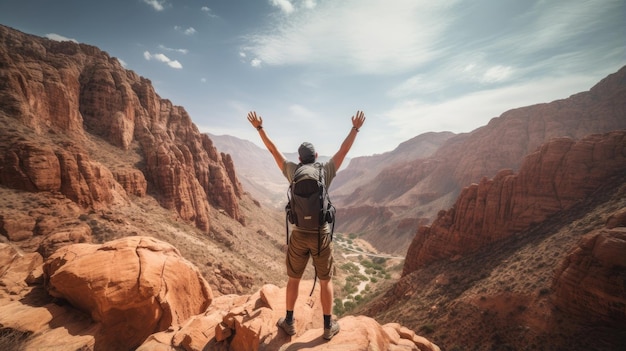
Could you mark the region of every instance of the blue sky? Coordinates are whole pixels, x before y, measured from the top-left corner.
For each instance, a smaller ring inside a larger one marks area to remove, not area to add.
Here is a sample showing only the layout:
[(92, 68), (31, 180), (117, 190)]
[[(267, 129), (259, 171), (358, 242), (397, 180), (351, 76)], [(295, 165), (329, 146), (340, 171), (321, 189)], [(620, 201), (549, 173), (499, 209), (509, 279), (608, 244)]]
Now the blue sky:
[(71, 40), (96, 46), (122, 61), (125, 67), (151, 80), (158, 94), (185, 108), (201, 131), (219, 135), (228, 134), (262, 145), (257, 134), (244, 117), (249, 110), (255, 110), (263, 117), (265, 129), (283, 152), (294, 152), (302, 141), (314, 142), (320, 154), (332, 156), (351, 127), (350, 118), (358, 109), (365, 111), (367, 120), (349, 156), (353, 157), (390, 151), (403, 141), (428, 131), (470, 132), (510, 109), (560, 99), (590, 88), (607, 75), (626, 65), (626, 2), (622, 0), (475, 0), (471, 1), (433, 0), (131, 0), (89, 1), (85, 0), (0, 0), (0, 23), (27, 33), (59, 40)]

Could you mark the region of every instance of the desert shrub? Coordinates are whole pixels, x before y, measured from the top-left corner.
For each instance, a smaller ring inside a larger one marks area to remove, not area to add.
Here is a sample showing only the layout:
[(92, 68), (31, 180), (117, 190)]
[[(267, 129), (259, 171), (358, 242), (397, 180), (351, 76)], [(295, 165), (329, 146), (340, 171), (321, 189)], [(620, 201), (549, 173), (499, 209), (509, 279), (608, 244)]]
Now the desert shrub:
[(345, 312), (345, 310), (344, 305), (342, 300), (338, 298), (337, 297), (334, 301), (333, 310), (334, 314), (338, 315), (339, 316), (343, 315)]
[(354, 263), (350, 262), (343, 264), (340, 268), (350, 273), (355, 273), (359, 272), (359, 268)]
[(347, 280), (342, 290), (346, 295), (348, 295), (354, 293), (358, 291), (357, 287), (352, 283), (348, 281)]
[(344, 310), (345, 312), (349, 312), (350, 311), (356, 307), (356, 303), (355, 303), (351, 301), (346, 301), (344, 304)]
[(387, 262), (387, 258), (381, 257), (374, 257), (372, 261), (376, 264), (381, 265), (385, 264)]
[(426, 334), (430, 334), (434, 332), (435, 328), (433, 324), (429, 323), (424, 325), (423, 325), (418, 329), (422, 332)]

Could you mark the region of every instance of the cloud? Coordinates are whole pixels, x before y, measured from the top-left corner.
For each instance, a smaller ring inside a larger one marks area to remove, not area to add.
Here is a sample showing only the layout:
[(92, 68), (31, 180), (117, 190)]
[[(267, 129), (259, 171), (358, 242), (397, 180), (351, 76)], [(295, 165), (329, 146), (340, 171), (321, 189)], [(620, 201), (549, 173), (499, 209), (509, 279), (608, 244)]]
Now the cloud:
[(175, 52), (183, 54), (187, 54), (189, 51), (186, 49), (177, 49), (165, 47), (164, 45), (159, 45), (158, 47), (163, 50), (168, 51)]
[(304, 0), (303, 3), (303, 7), (307, 9), (312, 9), (316, 7), (317, 6), (317, 2), (314, 0)]
[(588, 90), (594, 83), (595, 76), (579, 75), (572, 75), (567, 77), (545, 77), (518, 83), (496, 89), (488, 89), (465, 93), (455, 98), (439, 102), (422, 100), (417, 98), (404, 100), (400, 102), (392, 109), (383, 114), (386, 120), (402, 134), (395, 137), (402, 140), (427, 131), (450, 131), (458, 133), (471, 131), (478, 126), (486, 125), (492, 117), (496, 117), (511, 109), (564, 98), (572, 94)]
[(213, 13), (213, 12), (209, 7), (205, 6), (203, 6), (202, 8), (201, 6), (201, 11), (205, 12), (210, 17), (215, 18), (219, 17), (217, 15)]
[(157, 11), (162, 11), (164, 10), (164, 6), (162, 5), (166, 2), (165, 1), (153, 0), (143, 0), (143, 2), (151, 6)]
[(256, 58), (250, 61), (251, 66), (256, 67), (260, 67), (262, 63), (262, 61), (260, 59)]
[(179, 31), (186, 35), (193, 35), (197, 33), (198, 32), (194, 29), (196, 28), (191, 27), (184, 29), (185, 28), (178, 26), (174, 26), (175, 30)]
[(182, 64), (178, 61), (176, 60), (172, 60), (168, 57), (162, 53), (152, 54), (150, 52), (146, 51), (144, 53), (144, 58), (149, 61), (153, 59), (157, 61), (165, 63), (169, 66), (176, 69), (181, 69), (183, 68)]
[[(395, 0), (392, 7), (387, 0), (348, 0), (339, 2), (333, 1), (324, 1), (319, 3), (307, 2), (310, 11), (292, 11), (290, 16), (274, 19), (265, 30), (245, 37), (244, 50), (251, 53), (269, 65), (303, 65), (336, 67), (358, 73), (379, 74), (407, 71), (432, 60), (439, 55), (437, 45), (444, 31), (453, 18), (449, 13), (450, 7), (456, 1)], [(274, 1), (274, 6), (279, 6), (284, 14), (291, 3)]]
[(498, 65), (488, 69), (483, 75), (481, 81), (486, 83), (490, 83), (506, 81), (513, 73), (513, 68), (511, 67)]
[(519, 51), (533, 51), (548, 48), (562, 44), (585, 33), (590, 33), (597, 24), (606, 20), (617, 11), (623, 13), (624, 9), (623, 0), (601, 0), (597, 1), (579, 0), (543, 2), (536, 3), (532, 10), (524, 15), (524, 20), (528, 20), (530, 24), (529, 29), (531, 34), (525, 33), (521, 36), (511, 37)]
[(69, 38), (53, 33), (48, 33), (50, 34), (46, 34), (45, 37), (51, 40), (58, 41), (69, 41), (71, 42), (78, 43), (78, 41), (74, 39)]
[(271, 5), (279, 8), (283, 13), (288, 14), (293, 13), (294, 11), (294, 7), (292, 3), (288, 0), (271, 0), (269, 1)]

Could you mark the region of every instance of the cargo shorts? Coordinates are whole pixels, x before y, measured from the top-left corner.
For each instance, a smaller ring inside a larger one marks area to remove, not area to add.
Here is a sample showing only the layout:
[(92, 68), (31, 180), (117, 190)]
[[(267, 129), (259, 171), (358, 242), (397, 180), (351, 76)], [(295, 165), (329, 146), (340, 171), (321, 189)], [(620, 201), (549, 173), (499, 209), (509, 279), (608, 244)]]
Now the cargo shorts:
[(317, 277), (321, 280), (331, 280), (335, 270), (333, 256), (333, 247), (330, 234), (328, 230), (323, 230), (321, 234), (319, 256), (318, 253), (318, 232), (303, 231), (294, 226), (290, 237), (286, 259), (287, 273), (289, 277), (300, 279), (304, 272), (310, 256), (313, 260), (313, 263), (317, 273)]

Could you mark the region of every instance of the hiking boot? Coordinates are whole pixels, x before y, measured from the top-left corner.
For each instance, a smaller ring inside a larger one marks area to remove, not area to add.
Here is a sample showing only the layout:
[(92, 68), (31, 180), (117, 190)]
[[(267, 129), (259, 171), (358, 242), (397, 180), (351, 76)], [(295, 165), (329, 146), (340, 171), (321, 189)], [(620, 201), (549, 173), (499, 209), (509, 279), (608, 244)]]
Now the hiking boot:
[(332, 322), (331, 320), (331, 327), (329, 328), (324, 328), (324, 333), (323, 335), (324, 339), (329, 340), (331, 340), (335, 334), (336, 335), (340, 330), (340, 327), (338, 323), (337, 322), (333, 320)]
[(292, 335), (296, 334), (295, 325), (294, 321), (291, 324), (287, 322), (285, 318), (281, 317), (277, 322), (277, 326), (283, 329), (288, 335)]

